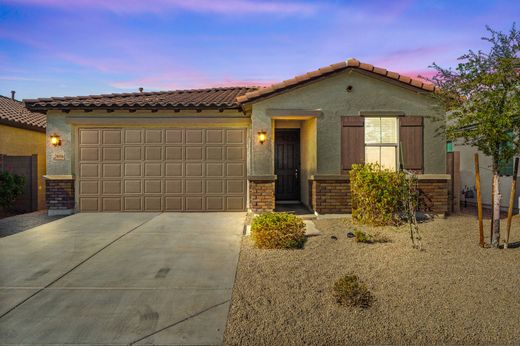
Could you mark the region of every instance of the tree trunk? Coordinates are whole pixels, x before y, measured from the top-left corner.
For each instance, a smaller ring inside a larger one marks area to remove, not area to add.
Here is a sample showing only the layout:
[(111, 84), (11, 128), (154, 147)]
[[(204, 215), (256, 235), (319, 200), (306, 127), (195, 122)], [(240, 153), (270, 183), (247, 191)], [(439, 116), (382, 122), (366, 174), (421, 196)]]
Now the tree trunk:
[(500, 205), (501, 199), (498, 170), (498, 164), (493, 164), (493, 204), (492, 209), (493, 207), (492, 222), (492, 234), (491, 245), (498, 248), (500, 239)]

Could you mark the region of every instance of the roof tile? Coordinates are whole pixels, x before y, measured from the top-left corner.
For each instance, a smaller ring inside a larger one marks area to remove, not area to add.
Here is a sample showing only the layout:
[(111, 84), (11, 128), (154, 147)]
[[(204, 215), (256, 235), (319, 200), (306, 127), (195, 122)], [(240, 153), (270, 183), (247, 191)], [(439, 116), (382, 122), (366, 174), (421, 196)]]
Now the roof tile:
[(46, 128), (46, 115), (39, 113), (29, 111), (22, 102), (0, 95), (0, 121), (6, 122), (25, 127), (44, 129)]

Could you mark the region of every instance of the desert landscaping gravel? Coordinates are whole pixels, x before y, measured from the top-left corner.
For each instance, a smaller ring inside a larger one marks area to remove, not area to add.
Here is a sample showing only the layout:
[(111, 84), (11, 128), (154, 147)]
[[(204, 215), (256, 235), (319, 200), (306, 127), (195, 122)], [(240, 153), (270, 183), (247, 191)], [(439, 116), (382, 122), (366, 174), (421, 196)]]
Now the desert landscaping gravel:
[[(471, 215), (458, 215), (443, 219), (439, 218), (420, 225), (424, 251), (412, 249), (408, 231), (403, 227), (370, 228), (353, 225), (350, 219), (323, 219), (314, 222), (323, 235), (309, 238), (303, 250), (260, 250), (255, 248), (248, 237), (243, 238), (239, 264), (225, 337), (225, 345), (333, 345), (358, 344), (520, 344), (520, 248), (506, 249), (483, 249), (478, 246), (478, 222)], [(368, 309), (343, 307), (337, 304), (331, 294), (334, 280), (347, 273), (357, 274), (375, 296), (375, 303)], [(364, 230), (370, 234), (380, 233), (390, 239), (388, 243), (360, 244), (345, 235), (355, 228)], [(511, 233), (511, 241), (520, 242), (520, 220), (515, 218)], [(489, 236), (489, 224), (485, 223), (485, 235)], [(501, 224), (505, 230), (505, 219)]]

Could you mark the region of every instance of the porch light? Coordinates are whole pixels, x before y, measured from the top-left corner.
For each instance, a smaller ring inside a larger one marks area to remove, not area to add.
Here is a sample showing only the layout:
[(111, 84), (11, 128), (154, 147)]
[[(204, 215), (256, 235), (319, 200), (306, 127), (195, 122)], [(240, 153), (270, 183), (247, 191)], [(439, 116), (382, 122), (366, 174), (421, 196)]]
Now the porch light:
[(259, 140), (260, 144), (263, 144), (267, 139), (267, 132), (263, 130), (258, 132), (258, 142)]
[(50, 143), (54, 146), (61, 146), (61, 139), (59, 135), (55, 134), (54, 134), (50, 136)]

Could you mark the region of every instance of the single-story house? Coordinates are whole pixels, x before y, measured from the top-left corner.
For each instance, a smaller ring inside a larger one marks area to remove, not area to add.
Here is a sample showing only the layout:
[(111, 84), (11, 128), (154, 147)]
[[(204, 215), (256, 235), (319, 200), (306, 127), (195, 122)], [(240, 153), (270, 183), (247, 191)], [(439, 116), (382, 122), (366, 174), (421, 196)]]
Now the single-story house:
[(400, 167), (420, 172), (420, 184), (432, 211), (446, 213), (448, 204), (445, 139), (437, 130), (444, 120), (444, 113), (433, 95), (434, 87), (428, 83), (363, 63), (355, 59), (349, 59), (264, 88), (235, 87), (34, 99), (24, 101), (31, 110), (46, 113), (48, 118), (47, 137), (56, 142), (57, 136), (62, 144), (47, 148), (47, 198), (52, 212), (151, 211), (272, 211), (278, 201), (300, 201), (316, 213), (347, 213), (351, 211), (348, 171), (354, 163), (379, 162), (392, 170)]
[(46, 114), (28, 111), (22, 102), (16, 100), (13, 91), (11, 97), (0, 96), (0, 171), (7, 171), (26, 177), (26, 182), (24, 194), (16, 200), (13, 209), (23, 212), (28, 212), (45, 208), (45, 185), (43, 178), (46, 172)]

